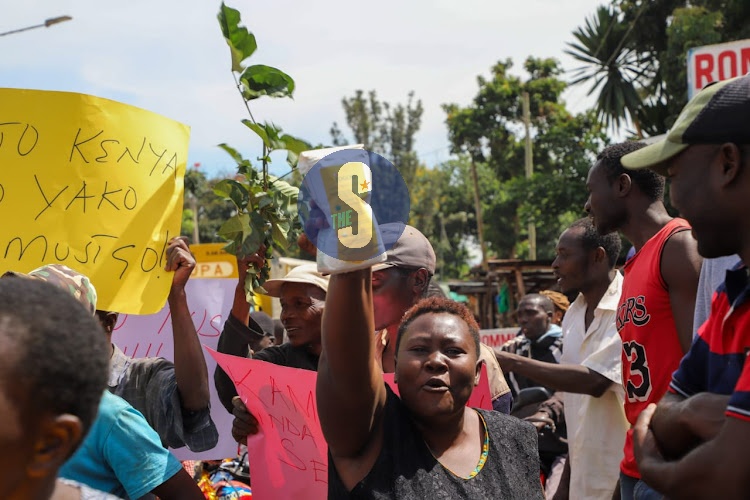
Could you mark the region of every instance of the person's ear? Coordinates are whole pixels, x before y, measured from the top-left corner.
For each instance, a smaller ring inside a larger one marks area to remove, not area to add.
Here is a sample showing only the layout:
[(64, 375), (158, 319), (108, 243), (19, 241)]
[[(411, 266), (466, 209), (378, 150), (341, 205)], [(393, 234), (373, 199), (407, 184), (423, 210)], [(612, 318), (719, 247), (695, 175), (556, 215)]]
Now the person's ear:
[(719, 185), (725, 187), (734, 182), (739, 175), (742, 165), (742, 153), (739, 147), (733, 143), (726, 143), (719, 146), (718, 159), (721, 166), (721, 177)]
[(478, 386), (480, 380), (481, 374), (482, 364), (483, 366), (484, 362), (482, 359), (478, 359), (476, 365), (474, 383), (474, 387)]
[(602, 247), (597, 247), (594, 251), (594, 262), (598, 264), (599, 263), (605, 262), (609, 259), (607, 259), (607, 255), (605, 249)]
[(430, 276), (428, 270), (424, 268), (420, 268), (411, 274), (412, 284), (412, 288), (416, 296), (421, 297), (424, 295), (425, 291), (429, 284)]
[(632, 181), (631, 176), (623, 172), (618, 178), (617, 189), (619, 196), (623, 197), (628, 195), (632, 187)]
[(34, 446), (32, 459), (26, 468), (28, 477), (33, 478), (54, 477), (59, 469), (70, 457), (81, 443), (83, 435), (83, 427), (79, 417), (67, 414), (61, 415), (40, 417), (39, 430)]
[(118, 314), (117, 312), (97, 310), (96, 313), (99, 320), (106, 333), (111, 336), (116, 325), (118, 318)]

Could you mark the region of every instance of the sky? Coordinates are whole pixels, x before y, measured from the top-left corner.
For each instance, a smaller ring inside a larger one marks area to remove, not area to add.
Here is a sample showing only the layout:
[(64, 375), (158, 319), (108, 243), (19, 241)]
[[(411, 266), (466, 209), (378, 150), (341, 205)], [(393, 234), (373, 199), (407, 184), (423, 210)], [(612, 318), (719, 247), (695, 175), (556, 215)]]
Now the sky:
[[(450, 158), (443, 103), (469, 104), (477, 90), (477, 75), (486, 75), (497, 60), (513, 58), (515, 73), (522, 75), (522, 63), (529, 55), (558, 58), (566, 70), (577, 68), (577, 63), (563, 52), (574, 31), (604, 0), (383, 0), (376, 2), (333, 0), (303, 1), (277, 0), (269, 1), (229, 0), (226, 4), (240, 11), (244, 25), (257, 37), (258, 49), (248, 63), (273, 65), (294, 77), (296, 84), (294, 99), (261, 99), (250, 102), (255, 119), (272, 121), (286, 132), (315, 144), (329, 144), (331, 124), (336, 121), (351, 141), (340, 100), (359, 89), (376, 90), (382, 101), (405, 103), (410, 90), (424, 103), (422, 126), (416, 137), (416, 153), (430, 167)], [(192, 127), (188, 165), (199, 163), (209, 177), (235, 172), (233, 160), (215, 145), (226, 142), (250, 158), (258, 156), (260, 142), (240, 121), (248, 116), (230, 73), (230, 54), (215, 18), (221, 3), (211, 0), (25, 0), (21, 2), (6, 0), (0, 3), (0, 33), (42, 23), (45, 19), (68, 14), (74, 20), (57, 25), (0, 37), (0, 86), (78, 92), (116, 100), (153, 111)], [(593, 103), (583, 87), (568, 90), (563, 96), (572, 111), (581, 111)], [(282, 157), (275, 158), (274, 172), (281, 174), (289, 170)]]

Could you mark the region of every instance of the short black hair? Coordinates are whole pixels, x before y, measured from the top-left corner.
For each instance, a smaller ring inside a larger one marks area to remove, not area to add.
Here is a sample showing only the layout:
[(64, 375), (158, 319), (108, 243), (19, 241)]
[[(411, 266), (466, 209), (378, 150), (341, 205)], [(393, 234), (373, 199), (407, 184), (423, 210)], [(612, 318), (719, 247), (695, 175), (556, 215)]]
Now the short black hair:
[(430, 313), (446, 313), (456, 316), (465, 322), (475, 343), (477, 358), (480, 354), (480, 348), (479, 327), (473, 315), (466, 306), (458, 302), (442, 297), (432, 296), (434, 297), (423, 298), (413, 306), (405, 313), (399, 326), (396, 343), (396, 353), (398, 354), (401, 341), (406, 330), (413, 321), (420, 316)]
[(519, 306), (521, 301), (534, 301), (539, 303), (545, 311), (549, 313), (554, 314), (555, 310), (555, 306), (550, 298), (542, 294), (535, 293), (531, 293), (523, 296), (519, 302)]
[(649, 200), (654, 201), (663, 200), (665, 188), (665, 178), (652, 170), (648, 169), (626, 170), (621, 163), (621, 158), (627, 154), (640, 149), (647, 145), (637, 141), (628, 141), (609, 146), (602, 151), (597, 155), (597, 159), (604, 168), (610, 183), (622, 174), (627, 174), (638, 188)]
[(69, 293), (44, 281), (20, 277), (8, 277), (0, 280), (0, 339), (9, 349), (5, 355), (3, 373), (28, 390), (28, 404), (20, 407), (22, 414), (35, 413), (73, 414), (81, 420), (84, 434), (88, 431), (97, 413), (99, 402), (108, 381), (111, 348), (97, 320)]
[(614, 268), (622, 247), (622, 243), (619, 234), (615, 231), (603, 236), (597, 231), (592, 219), (589, 217), (578, 219), (570, 225), (569, 229), (582, 229), (581, 244), (587, 250), (594, 250), (601, 246), (604, 249), (607, 256), (610, 268)]

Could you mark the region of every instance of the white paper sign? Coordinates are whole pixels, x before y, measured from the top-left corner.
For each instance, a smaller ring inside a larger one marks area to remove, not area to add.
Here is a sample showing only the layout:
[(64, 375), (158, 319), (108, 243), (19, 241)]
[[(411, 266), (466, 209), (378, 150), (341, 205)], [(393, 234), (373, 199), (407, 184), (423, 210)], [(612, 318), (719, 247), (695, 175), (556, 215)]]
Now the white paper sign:
[[(216, 349), (219, 337), (226, 319), (231, 309), (237, 279), (192, 279), (187, 283), (186, 290), (188, 303), (201, 344)], [(173, 340), (170, 314), (168, 304), (158, 313), (151, 315), (120, 315), (113, 334), (113, 342), (127, 355), (133, 357), (163, 357), (173, 361)], [(219, 434), (219, 440), (216, 447), (207, 451), (196, 453), (185, 447), (172, 451), (179, 460), (220, 459), (237, 456), (237, 444), (231, 436), (232, 415), (228, 413), (218, 398), (213, 379), (216, 361), (204, 351), (208, 372), (211, 395), (211, 415)]]

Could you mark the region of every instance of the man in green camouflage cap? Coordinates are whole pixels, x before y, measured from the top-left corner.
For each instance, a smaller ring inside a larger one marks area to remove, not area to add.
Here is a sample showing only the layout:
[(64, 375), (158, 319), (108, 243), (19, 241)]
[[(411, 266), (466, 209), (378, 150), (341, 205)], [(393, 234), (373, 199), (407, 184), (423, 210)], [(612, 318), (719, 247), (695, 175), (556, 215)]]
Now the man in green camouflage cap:
[(69, 291), (93, 316), (96, 310), (97, 296), (96, 290), (87, 276), (79, 273), (64, 265), (58, 264), (49, 264), (40, 267), (26, 274), (19, 273), (12, 271), (6, 272), (3, 277), (9, 276), (26, 277), (37, 279), (47, 282), (57, 287)]

